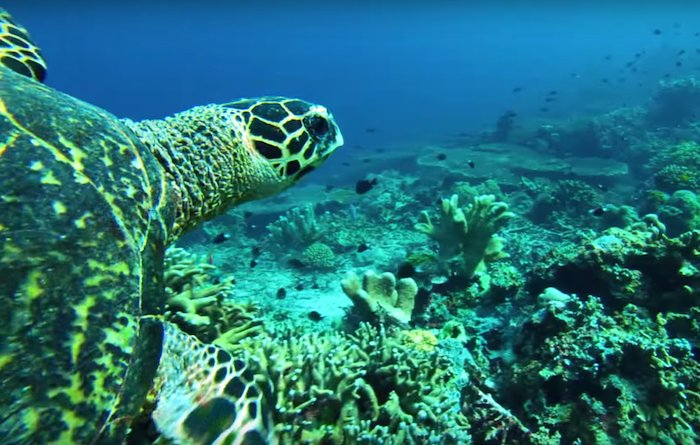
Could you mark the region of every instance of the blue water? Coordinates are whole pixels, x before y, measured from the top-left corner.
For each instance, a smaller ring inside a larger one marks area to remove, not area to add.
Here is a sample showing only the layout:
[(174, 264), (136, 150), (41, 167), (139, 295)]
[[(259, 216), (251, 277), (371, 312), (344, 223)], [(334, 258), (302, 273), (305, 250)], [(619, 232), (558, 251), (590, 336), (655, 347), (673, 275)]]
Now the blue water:
[[(16, 0), (5, 2), (5, 7), (30, 30), (49, 62), (48, 84), (125, 117), (136, 119), (161, 117), (201, 103), (221, 102), (240, 97), (273, 94), (298, 96), (329, 106), (342, 127), (348, 146), (397, 146), (432, 140), (447, 134), (476, 131), (490, 127), (504, 110), (512, 109), (524, 116), (542, 114), (543, 98), (550, 89), (559, 91), (559, 101), (548, 108), (547, 116), (567, 116), (645, 102), (664, 73), (679, 77), (699, 70), (700, 25), (691, 19), (700, 16), (700, 6), (665, 4), (654, 7), (621, 1), (609, 6), (589, 3), (576, 7), (548, 2), (502, 2), (458, 7), (454, 1), (423, 6), (386, 2), (373, 6), (366, 2), (336, 6), (318, 3), (200, 2), (198, 6), (160, 2), (121, 2), (111, 5), (89, 5), (85, 2), (56, 3)], [(619, 72), (640, 51), (645, 51), (637, 73)], [(675, 65), (678, 50), (687, 49), (681, 68)], [(511, 93), (514, 87), (523, 87), (521, 93)], [(378, 130), (367, 134), (367, 126)]]

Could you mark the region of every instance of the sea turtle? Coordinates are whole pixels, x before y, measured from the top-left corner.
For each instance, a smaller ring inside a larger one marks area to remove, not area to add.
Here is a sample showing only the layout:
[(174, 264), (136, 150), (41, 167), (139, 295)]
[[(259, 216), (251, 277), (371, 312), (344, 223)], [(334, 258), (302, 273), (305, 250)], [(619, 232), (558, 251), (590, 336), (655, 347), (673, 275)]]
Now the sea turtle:
[(26, 31), (3, 10), (0, 19), (0, 269), (0, 444), (116, 444), (124, 442), (131, 419), (139, 410), (155, 379), (162, 393), (154, 417), (163, 434), (181, 444), (260, 444), (274, 442), (259, 389), (245, 363), (223, 350), (197, 341), (159, 318), (164, 309), (163, 264), (164, 249), (186, 231), (236, 205), (282, 192), (323, 163), (344, 141), (328, 109), (299, 99), (268, 97), (202, 106), (162, 119), (139, 122), (121, 120), (99, 108), (43, 85), (47, 65)]

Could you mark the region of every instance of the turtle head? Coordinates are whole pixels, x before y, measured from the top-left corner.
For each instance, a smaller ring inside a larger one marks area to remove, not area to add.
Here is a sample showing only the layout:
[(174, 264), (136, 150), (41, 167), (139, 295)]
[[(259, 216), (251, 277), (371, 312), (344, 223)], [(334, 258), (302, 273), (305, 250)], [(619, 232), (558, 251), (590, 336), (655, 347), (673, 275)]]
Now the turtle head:
[(45, 79), (47, 67), (39, 49), (33, 42), (26, 29), (14, 21), (10, 14), (0, 7), (0, 65), (18, 73), (29, 77), (41, 82)]
[(262, 97), (264, 98), (246, 99), (220, 105), (234, 112), (234, 120), (242, 124), (240, 128), (241, 134), (235, 139), (242, 141), (244, 146), (255, 155), (257, 163), (263, 163), (262, 169), (268, 169), (272, 175), (267, 177), (268, 186), (262, 185), (258, 190), (261, 194), (268, 195), (279, 192), (293, 185), (318, 167), (339, 147), (344, 143), (342, 135), (331, 114), (325, 107), (302, 100), (279, 97)]

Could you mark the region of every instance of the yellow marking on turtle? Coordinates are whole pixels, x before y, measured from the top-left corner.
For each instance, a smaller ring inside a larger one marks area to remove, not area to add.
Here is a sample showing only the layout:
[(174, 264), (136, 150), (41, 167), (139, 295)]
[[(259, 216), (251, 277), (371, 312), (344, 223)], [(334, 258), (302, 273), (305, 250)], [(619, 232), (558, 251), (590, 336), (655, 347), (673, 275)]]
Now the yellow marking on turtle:
[(73, 306), (74, 311), (77, 319), (73, 322), (73, 326), (80, 328), (82, 330), (87, 330), (88, 324), (88, 320), (87, 320), (90, 310), (95, 304), (98, 299), (94, 296), (87, 296), (83, 301)]
[(13, 132), (13, 134), (9, 135), (5, 141), (1, 146), (0, 144), (0, 156), (2, 156), (8, 147), (14, 144), (21, 134), (21, 132), (16, 131), (18, 132)]
[(27, 280), (24, 286), (24, 291), (27, 296), (30, 300), (34, 300), (39, 297), (44, 293), (44, 289), (40, 286), (40, 281), (43, 276), (41, 272), (37, 270), (33, 270), (28, 273)]
[(5, 195), (0, 195), (0, 199), (7, 203), (17, 203), (22, 201), (18, 198), (13, 196)]
[(107, 272), (111, 272), (117, 274), (130, 275), (131, 271), (127, 263), (123, 261), (121, 261), (112, 265), (108, 265), (100, 262), (93, 259), (88, 259), (88, 265), (91, 269), (95, 270), (99, 270)]
[(61, 183), (55, 176), (52, 170), (48, 170), (42, 177), (40, 181), (42, 184), (57, 185), (59, 186), (63, 184)]
[(40, 416), (40, 411), (32, 409), (24, 410), (23, 415), (22, 423), (31, 433), (37, 430), (39, 426)]
[(39, 171), (43, 169), (44, 167), (43, 163), (40, 161), (32, 161), (29, 166), (30, 170), (35, 171)]
[(8, 364), (13, 361), (13, 356), (11, 355), (0, 355), (0, 371)]
[(55, 441), (49, 442), (49, 444), (54, 444), (58, 445), (67, 444), (73, 443), (73, 438), (74, 430), (84, 424), (85, 420), (77, 416), (74, 411), (66, 410), (61, 411), (62, 418), (62, 422), (67, 426), (67, 430), (62, 431), (61, 434)]
[(87, 227), (87, 225), (86, 220), (94, 216), (95, 215), (91, 212), (87, 211), (73, 222), (77, 229), (78, 228), (83, 229)]
[(131, 199), (135, 197), (138, 192), (138, 191), (132, 184), (128, 184), (125, 190), (125, 195)]
[[(129, 239), (131, 245), (137, 245), (136, 241), (129, 230), (123, 224), (124, 219), (122, 210), (115, 203), (116, 200), (113, 194), (106, 193), (104, 187), (98, 186), (88, 177), (80, 172), (85, 168), (81, 161), (88, 156), (86, 152), (81, 149), (61, 135), (59, 135), (59, 139), (63, 145), (69, 148), (72, 158), (65, 155), (61, 150), (47, 142), (33, 133), (25, 127), (10, 113), (4, 100), (0, 97), (0, 115), (5, 117), (18, 131), (18, 137), (22, 134), (26, 134), (29, 138), (29, 142), (36, 147), (44, 148), (52, 154), (57, 161), (71, 165), (74, 170), (74, 176), (77, 183), (84, 184), (90, 184), (100, 193), (110, 206), (115, 218), (116, 222), (120, 227), (125, 236)], [(118, 144), (122, 153), (129, 152), (138, 154), (138, 151), (133, 143), (128, 144)], [(125, 133), (123, 128), (115, 126), (115, 130), (121, 133), (125, 140), (131, 141), (129, 136)], [(0, 196), (0, 198), (7, 202), (18, 202), (16, 198), (5, 196)], [(86, 123), (90, 124), (90, 121), (83, 121)], [(143, 240), (138, 244), (143, 244)]]
[(89, 287), (94, 287), (101, 286), (105, 281), (109, 281), (116, 282), (117, 280), (115, 276), (111, 275), (103, 275), (94, 275), (89, 277), (84, 280), (84, 284)]
[(53, 209), (56, 215), (61, 215), (65, 214), (68, 210), (67, 208), (62, 202), (58, 201), (54, 201), (52, 204)]

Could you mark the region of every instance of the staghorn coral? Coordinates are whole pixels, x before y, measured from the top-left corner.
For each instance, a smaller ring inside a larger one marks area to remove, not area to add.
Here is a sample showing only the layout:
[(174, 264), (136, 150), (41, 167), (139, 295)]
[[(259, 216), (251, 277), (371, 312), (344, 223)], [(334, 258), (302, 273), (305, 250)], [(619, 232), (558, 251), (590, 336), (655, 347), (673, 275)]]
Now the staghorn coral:
[(426, 234), (438, 243), (438, 254), (441, 259), (446, 260), (459, 256), (460, 261), (459, 274), (466, 277), (470, 277), (483, 267), (484, 262), (496, 261), (507, 257), (506, 253), (502, 251), (502, 239), (494, 234), (501, 228), (515, 215), (508, 211), (508, 205), (502, 202), (496, 202), (494, 195), (483, 195), (475, 197), (473, 203), (465, 208), (460, 208), (457, 195), (452, 195), (451, 199), (442, 199), (440, 220), (437, 226), (433, 224), (427, 211), (420, 213), (424, 221), (415, 225), (415, 229)]
[(164, 272), (166, 292), (168, 296), (165, 316), (167, 320), (176, 324), (184, 331), (196, 336), (204, 342), (214, 343), (231, 350), (236, 348), (240, 339), (261, 333), (262, 321), (257, 315), (258, 307), (254, 304), (243, 304), (233, 302), (227, 299), (233, 289), (234, 277), (227, 277), (214, 284), (207, 284), (216, 267), (201, 260), (184, 249), (171, 247), (166, 251), (165, 268)]
[(269, 383), (268, 404), (274, 408), (272, 416), (282, 445), (309, 444), (380, 445), (469, 444), (468, 423), (460, 411), (460, 392), (463, 382), (449, 362), (437, 353), (402, 345), (400, 340), (389, 335), (384, 331), (363, 323), (355, 335), (333, 334), (307, 334), (300, 336), (289, 333), (278, 338), (260, 337), (244, 340), (245, 361), (255, 367), (256, 374)]
[(403, 278), (397, 281), (394, 275), (388, 272), (378, 275), (373, 270), (369, 270), (363, 275), (362, 280), (353, 272), (348, 272), (346, 278), (342, 280), (341, 285), (344, 292), (353, 302), (353, 310), (359, 313), (361, 319), (376, 324), (383, 324), (407, 326), (410, 321), (415, 304), (415, 300), (418, 290), (416, 283), (412, 278)]

